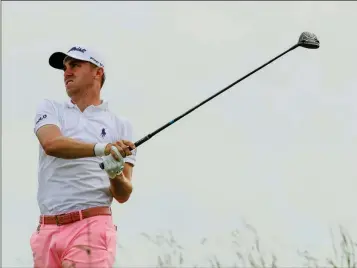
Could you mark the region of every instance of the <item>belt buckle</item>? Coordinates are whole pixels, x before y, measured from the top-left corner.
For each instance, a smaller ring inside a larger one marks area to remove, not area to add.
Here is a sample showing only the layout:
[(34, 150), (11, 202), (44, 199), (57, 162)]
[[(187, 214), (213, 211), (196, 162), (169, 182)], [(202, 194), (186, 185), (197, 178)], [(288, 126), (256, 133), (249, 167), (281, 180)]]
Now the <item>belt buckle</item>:
[(58, 226), (62, 225), (59, 223), (58, 216), (59, 215), (55, 215), (55, 217), (56, 225)]

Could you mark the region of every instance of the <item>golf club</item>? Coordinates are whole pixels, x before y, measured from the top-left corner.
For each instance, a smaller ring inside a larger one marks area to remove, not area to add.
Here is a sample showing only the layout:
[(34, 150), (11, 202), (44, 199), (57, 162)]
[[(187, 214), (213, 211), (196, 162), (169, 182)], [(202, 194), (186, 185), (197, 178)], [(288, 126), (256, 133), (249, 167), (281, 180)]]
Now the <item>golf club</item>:
[[(315, 34), (308, 32), (303, 32), (300, 36), (296, 44), (290, 48), (256, 69), (252, 71), (243, 77), (234, 82), (200, 103), (190, 109), (184, 113), (177, 117), (172, 120), (156, 130), (154, 132), (150, 133), (141, 139), (134, 143), (136, 147), (137, 147), (144, 143), (160, 132), (184, 117), (201, 106), (214, 98), (224, 92), (230, 88), (243, 80), (256, 72), (282, 56), (300, 46), (305, 48), (312, 49), (317, 49), (320, 47), (320, 43)], [(101, 169), (104, 169), (104, 163), (99, 164)]]

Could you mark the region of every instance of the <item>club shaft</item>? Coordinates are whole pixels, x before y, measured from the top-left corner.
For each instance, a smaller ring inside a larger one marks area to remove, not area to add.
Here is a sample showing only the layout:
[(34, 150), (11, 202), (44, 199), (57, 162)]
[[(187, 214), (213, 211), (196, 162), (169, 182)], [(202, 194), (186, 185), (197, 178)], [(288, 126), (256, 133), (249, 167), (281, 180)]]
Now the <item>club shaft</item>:
[(269, 61), (257, 68), (241, 78), (237, 80), (221, 90), (216, 93), (203, 101), (172, 120), (146, 136), (134, 143), (137, 148), (139, 146), (150, 139), (157, 134), (168, 127), (181, 119), (209, 101), (221, 94), (230, 88), (248, 77), (266, 66), (299, 46), (300, 45), (294, 45), (294, 46), (285, 51)]
[[(192, 112), (198, 108), (211, 100), (229, 89), (233, 86), (245, 79), (266, 66), (284, 55), (293, 50), (299, 46), (299, 44), (296, 44), (290, 48), (259, 67), (227, 86), (203, 101), (172, 120), (154, 131), (150, 133), (144, 137), (134, 143), (136, 147), (138, 147), (150, 139), (154, 136), (181, 119)], [(103, 164), (100, 164), (100, 165), (103, 170)]]

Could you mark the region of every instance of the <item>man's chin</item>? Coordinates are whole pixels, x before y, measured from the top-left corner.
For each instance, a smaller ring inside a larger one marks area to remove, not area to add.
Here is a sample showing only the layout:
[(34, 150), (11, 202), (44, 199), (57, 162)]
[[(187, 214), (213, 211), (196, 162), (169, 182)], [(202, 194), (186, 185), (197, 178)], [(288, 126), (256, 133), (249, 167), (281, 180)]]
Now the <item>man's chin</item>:
[(78, 90), (77, 88), (72, 85), (66, 85), (66, 91), (68, 96), (71, 96), (75, 94)]

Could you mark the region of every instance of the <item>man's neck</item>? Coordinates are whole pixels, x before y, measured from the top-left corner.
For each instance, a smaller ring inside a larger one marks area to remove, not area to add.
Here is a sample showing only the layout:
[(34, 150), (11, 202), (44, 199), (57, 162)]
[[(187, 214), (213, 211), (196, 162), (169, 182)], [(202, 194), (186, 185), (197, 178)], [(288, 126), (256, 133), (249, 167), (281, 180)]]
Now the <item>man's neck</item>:
[(101, 104), (102, 100), (101, 102), (100, 96), (99, 94), (91, 95), (87, 94), (84, 96), (72, 96), (71, 101), (72, 103), (76, 104), (79, 109), (83, 112), (86, 108), (92, 105), (96, 106)]

